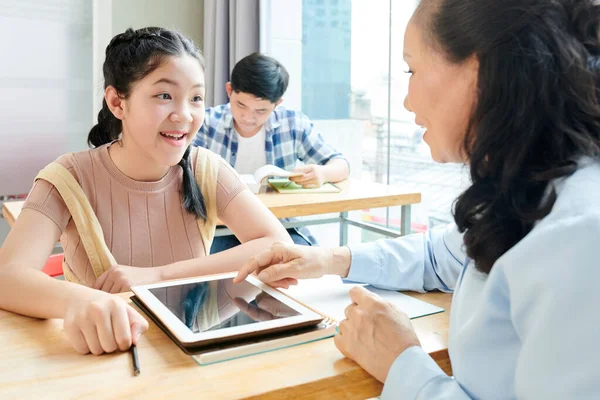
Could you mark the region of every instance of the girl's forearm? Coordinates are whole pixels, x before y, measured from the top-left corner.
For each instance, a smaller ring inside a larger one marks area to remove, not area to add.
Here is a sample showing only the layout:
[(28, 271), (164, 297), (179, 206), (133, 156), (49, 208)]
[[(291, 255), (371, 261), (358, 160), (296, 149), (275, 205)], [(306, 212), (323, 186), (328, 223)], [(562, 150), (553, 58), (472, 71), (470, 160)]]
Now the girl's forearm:
[(20, 266), (3, 266), (0, 270), (0, 308), (23, 315), (39, 318), (64, 318), (68, 304), (94, 294), (91, 288), (76, 284), (51, 278), (41, 271), (31, 268)]
[(278, 241), (292, 242), (289, 236), (286, 238), (279, 237), (275, 238), (269, 237), (264, 237), (252, 240), (227, 250), (209, 256), (178, 262), (160, 267), (160, 272), (161, 280), (166, 280), (183, 278), (195, 276), (238, 271), (240, 267), (246, 263), (251, 257), (266, 249), (272, 244)]

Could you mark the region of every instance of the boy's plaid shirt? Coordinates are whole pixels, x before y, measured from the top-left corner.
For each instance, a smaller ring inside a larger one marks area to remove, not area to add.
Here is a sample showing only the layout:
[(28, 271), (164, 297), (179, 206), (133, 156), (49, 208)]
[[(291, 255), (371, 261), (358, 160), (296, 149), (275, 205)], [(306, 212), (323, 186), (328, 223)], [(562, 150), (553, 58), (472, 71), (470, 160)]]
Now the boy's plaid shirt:
[[(323, 165), (333, 158), (341, 158), (347, 161), (343, 155), (327, 144), (313, 126), (312, 122), (302, 113), (286, 109), (280, 106), (275, 109), (265, 124), (265, 150), (267, 164), (272, 164), (287, 170), (291, 170), (296, 167), (297, 159), (306, 164), (316, 164)], [(231, 166), (235, 168), (238, 146), (237, 136), (234, 131), (233, 118), (231, 111), (230, 104), (207, 108), (204, 122), (193, 141), (193, 145), (206, 148), (218, 154), (226, 160)]]
[[(298, 160), (306, 164), (316, 164), (323, 165), (333, 158), (341, 158), (348, 162), (344, 156), (326, 143), (308, 118), (300, 112), (289, 110), (279, 106), (271, 114), (265, 125), (265, 144), (266, 162), (287, 170), (294, 169)], [(218, 154), (235, 168), (238, 146), (237, 136), (234, 131), (234, 126), (230, 103), (206, 109), (205, 119), (192, 144), (196, 146), (206, 148)], [(303, 227), (298, 229), (313, 245), (316, 241), (307, 228)]]

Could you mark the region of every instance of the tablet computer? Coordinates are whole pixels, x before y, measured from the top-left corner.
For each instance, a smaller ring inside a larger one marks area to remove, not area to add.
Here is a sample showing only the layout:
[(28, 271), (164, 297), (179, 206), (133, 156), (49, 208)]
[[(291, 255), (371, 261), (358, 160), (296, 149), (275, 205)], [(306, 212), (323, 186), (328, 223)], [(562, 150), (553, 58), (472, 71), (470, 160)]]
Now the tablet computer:
[(253, 276), (248, 276), (245, 281), (238, 284), (232, 284), (236, 273), (228, 273), (131, 287), (131, 289), (139, 300), (170, 333), (173, 339), (185, 347), (192, 346), (207, 346), (320, 324), (324, 317), (285, 295), (263, 283)]

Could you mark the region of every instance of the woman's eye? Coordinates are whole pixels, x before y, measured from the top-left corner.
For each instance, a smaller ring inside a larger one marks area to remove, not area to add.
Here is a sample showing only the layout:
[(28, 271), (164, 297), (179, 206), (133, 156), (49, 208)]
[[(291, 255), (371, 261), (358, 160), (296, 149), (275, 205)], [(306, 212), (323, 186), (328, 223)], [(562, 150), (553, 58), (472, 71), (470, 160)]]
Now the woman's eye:
[(166, 93), (163, 93), (156, 96), (156, 97), (162, 100), (170, 100), (171, 98), (171, 96), (170, 95)]
[(201, 96), (196, 96), (194, 97), (193, 97), (192, 101), (195, 102), (203, 102), (203, 97)]

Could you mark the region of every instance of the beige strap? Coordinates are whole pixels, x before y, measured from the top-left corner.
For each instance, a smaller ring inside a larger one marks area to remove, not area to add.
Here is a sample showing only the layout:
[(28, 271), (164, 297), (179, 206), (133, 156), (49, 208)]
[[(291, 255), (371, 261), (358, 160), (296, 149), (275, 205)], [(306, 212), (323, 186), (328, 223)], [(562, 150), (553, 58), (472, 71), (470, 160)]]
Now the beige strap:
[[(96, 278), (111, 267), (116, 261), (105, 243), (101, 226), (91, 206), (87, 197), (79, 184), (67, 169), (58, 163), (53, 162), (40, 171), (34, 180), (43, 179), (54, 185), (63, 199), (73, 219)], [(201, 219), (197, 220), (206, 255), (209, 255), (215, 231), (217, 218), (216, 194), (220, 157), (206, 149), (198, 148), (195, 172), (195, 177), (205, 201), (207, 213), (207, 219), (204, 223)], [(73, 282), (82, 283), (66, 265), (63, 260), (63, 273), (66, 279)]]
[[(67, 169), (58, 163), (53, 162), (40, 171), (34, 180), (43, 179), (51, 183), (58, 191), (65, 203), (73, 219), (96, 278), (116, 263), (116, 262), (105, 242), (101, 226), (89, 202), (80, 185)], [(63, 264), (63, 272), (67, 280), (81, 283), (80, 280)]]
[(218, 155), (206, 149), (199, 147), (196, 160), (195, 173), (195, 177), (206, 204), (207, 218), (205, 222), (200, 219), (196, 219), (204, 246), (206, 255), (210, 255), (210, 250), (215, 233), (217, 218), (217, 204), (216, 195), (220, 158)]

